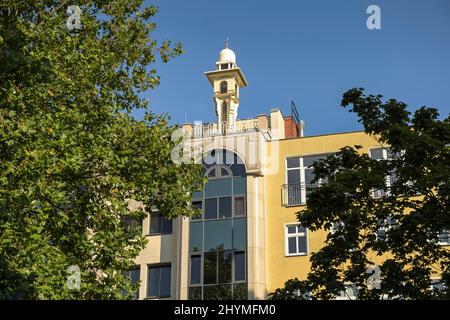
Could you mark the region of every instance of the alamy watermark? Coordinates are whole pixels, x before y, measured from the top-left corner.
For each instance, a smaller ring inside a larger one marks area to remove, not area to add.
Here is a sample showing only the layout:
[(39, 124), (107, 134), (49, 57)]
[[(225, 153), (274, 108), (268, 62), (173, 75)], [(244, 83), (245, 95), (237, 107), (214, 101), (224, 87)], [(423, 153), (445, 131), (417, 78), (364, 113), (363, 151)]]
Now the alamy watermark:
[(377, 30), (381, 29), (381, 10), (379, 6), (377, 5), (371, 5), (367, 8), (366, 13), (371, 15), (367, 18), (366, 24), (368, 29), (371, 30)]
[(66, 21), (66, 25), (69, 31), (71, 31), (75, 29), (80, 30), (78, 29), (82, 29), (81, 18), (81, 14), (82, 12), (79, 6), (75, 5), (70, 5), (67, 9), (67, 14), (70, 15)]
[(75, 265), (71, 265), (67, 268), (66, 272), (67, 276), (66, 284), (68, 289), (71, 290), (78, 290), (80, 289), (81, 279), (81, 274), (79, 266)]

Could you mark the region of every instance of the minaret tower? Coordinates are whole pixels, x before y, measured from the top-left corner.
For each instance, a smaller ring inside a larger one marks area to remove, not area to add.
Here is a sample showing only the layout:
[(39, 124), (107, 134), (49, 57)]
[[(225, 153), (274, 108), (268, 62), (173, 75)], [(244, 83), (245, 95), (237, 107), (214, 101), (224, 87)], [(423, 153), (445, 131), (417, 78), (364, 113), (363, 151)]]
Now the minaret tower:
[(236, 122), (239, 103), (239, 94), (240, 88), (248, 85), (247, 81), (244, 76), (240, 68), (236, 64), (236, 55), (232, 50), (228, 48), (228, 38), (225, 42), (225, 48), (220, 51), (218, 60), (216, 63), (216, 70), (204, 73), (212, 85), (214, 93), (213, 97), (215, 104), (218, 128), (221, 130), (234, 128)]

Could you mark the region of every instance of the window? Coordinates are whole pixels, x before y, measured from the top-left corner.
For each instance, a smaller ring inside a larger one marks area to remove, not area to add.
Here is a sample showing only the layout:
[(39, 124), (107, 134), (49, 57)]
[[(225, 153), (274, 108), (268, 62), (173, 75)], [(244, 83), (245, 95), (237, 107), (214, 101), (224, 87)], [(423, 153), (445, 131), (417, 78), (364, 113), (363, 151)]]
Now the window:
[(443, 283), (441, 279), (432, 279), (432, 281), (431, 288), (434, 292), (439, 293), (446, 290), (446, 287), (445, 283)]
[(244, 281), (246, 280), (246, 271), (245, 273), (246, 267), (246, 261), (245, 252), (241, 251), (234, 253), (234, 280), (235, 282)]
[(172, 232), (172, 220), (169, 220), (162, 216), (162, 214), (158, 213), (152, 213), (150, 216), (150, 235), (171, 234)]
[(221, 64), (221, 70), (224, 70), (228, 69), (228, 64)]
[(387, 241), (388, 237), (388, 233), (396, 224), (397, 223), (396, 220), (390, 217), (387, 218), (380, 222), (380, 226), (378, 230), (376, 232), (376, 241), (380, 241), (382, 242)]
[(122, 219), (125, 229), (126, 230), (130, 232), (139, 232), (142, 226), (142, 219), (137, 219), (130, 216), (124, 216)]
[[(125, 272), (125, 277), (126, 277), (130, 280), (132, 284), (135, 284), (139, 282), (140, 280), (140, 266), (136, 266), (136, 267), (132, 269), (129, 271)], [(135, 299), (138, 299), (139, 297), (139, 288), (138, 288), (135, 293)]]
[(332, 222), (330, 227), (330, 231), (331, 235), (337, 236), (337, 239), (344, 240), (345, 240), (345, 236), (342, 234), (344, 230), (345, 226), (344, 222), (340, 221), (338, 222)]
[(147, 297), (152, 298), (166, 298), (170, 297), (171, 285), (171, 265), (163, 265), (151, 266), (151, 264), (148, 268), (148, 280)]
[(201, 200), (197, 201), (193, 201), (192, 204), (192, 208), (195, 210), (200, 210), (200, 215), (196, 215), (191, 217), (191, 220), (197, 220), (202, 218), (202, 210), (203, 204)]
[(190, 281), (191, 285), (197, 285), (201, 284), (201, 255), (193, 255), (191, 256), (190, 275)]
[(291, 224), (285, 226), (286, 230), (285, 229), (286, 243), (286, 256), (304, 255), (308, 255), (307, 230), (303, 226), (299, 225), (295, 225)]
[(286, 176), (287, 183), (284, 187), (284, 201), (286, 205), (296, 205), (305, 204), (310, 191), (322, 184), (327, 182), (321, 179), (315, 183), (311, 182), (315, 179), (313, 165), (316, 161), (326, 159), (331, 153), (324, 154), (301, 157), (292, 157), (286, 159), (286, 165), (287, 169)]
[[(384, 160), (388, 160), (392, 159), (394, 155), (391, 152), (389, 148), (374, 148), (369, 150), (370, 152), (370, 156), (373, 160), (377, 160), (379, 161)], [(373, 197), (376, 198), (380, 198), (389, 193), (385, 191), (387, 190), (394, 184), (396, 180), (396, 176), (394, 172), (391, 174), (386, 176), (385, 179), (385, 189), (374, 189), (373, 192)]]
[[(228, 103), (224, 102), (222, 104), (222, 123), (227, 122), (228, 118), (227, 116), (228, 114), (227, 104)], [(225, 129), (224, 127), (223, 129)]]
[(220, 84), (220, 92), (221, 94), (226, 93), (227, 93), (228, 89), (228, 85), (227, 81), (222, 81)]
[(205, 219), (217, 219), (217, 198), (212, 198), (210, 199), (205, 199), (205, 214), (204, 212)]
[(440, 232), (438, 238), (439, 239), (438, 242), (440, 245), (450, 245), (450, 230), (444, 230)]
[(219, 218), (227, 218), (231, 217), (232, 212), (232, 197), (222, 197), (220, 198), (219, 199)]
[(231, 275), (232, 256), (231, 251), (213, 251), (209, 252), (204, 252), (204, 284), (212, 284), (231, 283)]
[(217, 149), (206, 152), (203, 158), (204, 175), (209, 179), (201, 195), (193, 199), (193, 206), (203, 208), (203, 219), (191, 219), (189, 230), (189, 299), (248, 299), (246, 253), (247, 243), (246, 192), (246, 174), (245, 165), (237, 154), (221, 149)]
[(235, 196), (234, 199), (234, 216), (237, 217), (241, 217), (246, 216), (245, 199), (245, 197), (243, 196)]

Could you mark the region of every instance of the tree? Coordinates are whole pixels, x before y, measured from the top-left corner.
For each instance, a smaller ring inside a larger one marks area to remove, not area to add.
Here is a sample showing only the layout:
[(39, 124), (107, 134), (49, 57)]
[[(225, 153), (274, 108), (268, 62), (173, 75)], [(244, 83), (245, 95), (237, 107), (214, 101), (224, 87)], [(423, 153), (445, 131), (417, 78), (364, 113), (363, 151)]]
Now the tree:
[[(181, 44), (172, 45), (169, 40), (159, 43), (148, 37), (157, 25), (151, 20), (158, 10), (155, 6), (143, 7), (142, 0), (79, 0), (80, 25), (72, 24), (78, 9), (69, 8), (70, 1), (34, 0), (27, 1), (5, 0), (0, 5), (0, 299), (109, 299), (130, 298), (136, 289), (123, 274), (134, 265), (133, 260), (146, 243), (138, 230), (125, 228), (123, 217), (142, 219), (154, 205), (168, 218), (191, 214), (190, 193), (201, 180), (198, 166), (186, 164), (176, 165), (171, 161), (171, 151), (178, 141), (170, 141), (175, 128), (169, 125), (167, 116), (154, 114), (148, 108), (148, 101), (141, 98), (140, 93), (158, 86), (160, 79), (152, 65), (159, 56), (164, 63), (182, 53)], [(66, 286), (68, 266), (79, 266), (81, 282), (79, 291)], [(137, 108), (147, 110), (143, 121), (135, 120), (130, 113)], [(134, 209), (129, 206), (132, 200), (143, 204)]]
[[(298, 222), (313, 231), (323, 229), (330, 231), (323, 248), (311, 255), (311, 270), (306, 279), (300, 282), (287, 282), (285, 287), (279, 289), (271, 295), (273, 299), (282, 299), (295, 290), (311, 294), (305, 298), (331, 299), (345, 289), (347, 285), (352, 284), (359, 299), (411, 299), (450, 298), (450, 250), (438, 244), (438, 234), (450, 229), (450, 117), (440, 121), (438, 111), (433, 108), (421, 107), (412, 115), (407, 110), (407, 105), (394, 99), (383, 102), (380, 95), (364, 95), (364, 89), (353, 89), (343, 94), (342, 107), (350, 107), (350, 111), (356, 113), (366, 133), (375, 137), (389, 155), (385, 161), (377, 161), (361, 151), (360, 146), (346, 147), (326, 159), (314, 163), (316, 181), (321, 178), (328, 182), (310, 193), (306, 210), (297, 213)], [(435, 276), (440, 278), (441, 290), (433, 290), (430, 285)], [(382, 282), (374, 283), (378, 275)]]

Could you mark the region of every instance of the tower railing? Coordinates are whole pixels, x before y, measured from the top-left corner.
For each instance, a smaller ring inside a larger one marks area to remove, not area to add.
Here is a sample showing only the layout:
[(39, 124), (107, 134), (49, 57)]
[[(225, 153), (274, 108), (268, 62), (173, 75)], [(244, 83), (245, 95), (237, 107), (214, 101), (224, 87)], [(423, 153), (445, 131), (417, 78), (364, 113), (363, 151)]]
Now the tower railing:
[(193, 136), (197, 138), (198, 137), (205, 137), (222, 135), (238, 133), (253, 132), (259, 131), (257, 119), (250, 119), (246, 120), (240, 120), (232, 124), (227, 122), (223, 122), (218, 125), (215, 123), (204, 124), (200, 122), (195, 122), (193, 128)]

